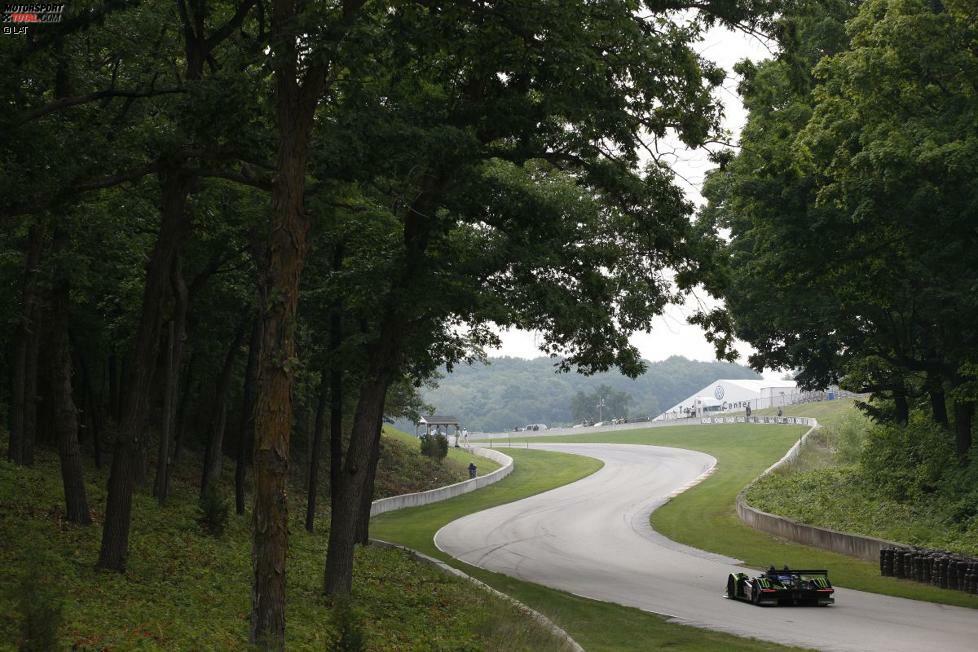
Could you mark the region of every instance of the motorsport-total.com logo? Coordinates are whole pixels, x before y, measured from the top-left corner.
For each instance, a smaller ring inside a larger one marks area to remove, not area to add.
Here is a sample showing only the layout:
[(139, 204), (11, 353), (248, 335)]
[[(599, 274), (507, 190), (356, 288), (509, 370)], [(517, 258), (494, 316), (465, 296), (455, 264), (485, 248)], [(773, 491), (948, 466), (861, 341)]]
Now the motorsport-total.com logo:
[(26, 35), (30, 27), (35, 25), (61, 23), (64, 16), (65, 10), (65, 3), (33, 3), (7, 2), (3, 4), (1, 23), (3, 35)]

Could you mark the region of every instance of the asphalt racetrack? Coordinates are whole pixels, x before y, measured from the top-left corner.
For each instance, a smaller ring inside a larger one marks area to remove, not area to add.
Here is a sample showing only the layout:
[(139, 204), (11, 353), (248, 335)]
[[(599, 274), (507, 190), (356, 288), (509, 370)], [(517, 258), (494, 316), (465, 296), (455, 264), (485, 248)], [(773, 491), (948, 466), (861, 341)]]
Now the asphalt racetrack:
[(604, 460), (605, 467), (585, 479), (548, 492), (466, 516), (445, 526), (435, 536), (437, 548), (472, 565), (591, 598), (628, 605), (672, 617), (684, 623), (767, 640), (823, 650), (880, 651), (973, 651), (978, 649), (978, 611), (836, 588), (834, 607), (760, 607), (722, 597), (728, 573), (740, 570), (735, 560), (683, 546), (654, 533), (649, 524), (650, 511), (713, 467), (715, 460), (704, 453), (664, 447), (617, 444), (530, 444), (530, 447), (579, 454)]

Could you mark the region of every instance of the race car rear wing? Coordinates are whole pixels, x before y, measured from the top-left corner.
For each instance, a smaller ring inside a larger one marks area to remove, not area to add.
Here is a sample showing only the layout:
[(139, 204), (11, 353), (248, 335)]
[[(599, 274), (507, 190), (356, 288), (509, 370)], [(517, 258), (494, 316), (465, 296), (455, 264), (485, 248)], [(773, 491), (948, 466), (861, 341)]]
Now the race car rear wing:
[(791, 583), (814, 581), (821, 587), (831, 587), (828, 577), (828, 571), (825, 569), (791, 569), (779, 570), (775, 569), (774, 571), (768, 570), (765, 575), (771, 579), (775, 579), (782, 583), (786, 582)]

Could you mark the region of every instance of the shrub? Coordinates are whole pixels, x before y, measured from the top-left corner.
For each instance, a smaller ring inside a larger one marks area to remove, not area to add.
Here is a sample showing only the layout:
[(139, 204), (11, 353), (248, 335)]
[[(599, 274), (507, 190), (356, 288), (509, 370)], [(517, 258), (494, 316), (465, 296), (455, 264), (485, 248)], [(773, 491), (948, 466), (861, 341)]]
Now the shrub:
[(440, 433), (431, 435), (427, 434), (420, 436), (421, 453), (426, 456), (441, 462), (448, 454), (448, 437)]
[(861, 413), (853, 411), (845, 416), (841, 422), (833, 428), (833, 436), (837, 457), (842, 463), (853, 463), (859, 460), (865, 443), (866, 433), (869, 428), (869, 420)]
[(63, 618), (63, 601), (54, 581), (46, 574), (52, 566), (34, 556), (29, 562), (26, 570), (17, 586), (17, 607), (20, 617), (20, 639), (18, 649), (24, 652), (44, 651), (57, 649), (58, 632)]
[(340, 599), (333, 608), (332, 618), (335, 633), (328, 645), (329, 652), (361, 652), (366, 649), (366, 638), (363, 628), (363, 615), (354, 609), (349, 599)]
[(865, 477), (888, 496), (900, 501), (913, 500), (923, 495), (935, 492), (942, 484), (942, 478), (954, 471), (956, 465), (952, 435), (921, 413), (914, 413), (907, 426), (889, 424), (876, 426), (870, 430), (860, 457), (860, 463)]
[(230, 505), (228, 500), (221, 495), (219, 491), (213, 488), (208, 488), (199, 499), (197, 522), (210, 536), (220, 537), (226, 528), (229, 517)]

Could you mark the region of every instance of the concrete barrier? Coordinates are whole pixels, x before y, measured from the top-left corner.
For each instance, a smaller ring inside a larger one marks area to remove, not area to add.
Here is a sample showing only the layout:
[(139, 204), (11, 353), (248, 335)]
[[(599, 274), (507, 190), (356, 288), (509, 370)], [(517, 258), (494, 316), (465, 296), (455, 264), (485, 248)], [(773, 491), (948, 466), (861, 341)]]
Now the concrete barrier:
[(469, 447), (468, 449), (472, 454), (500, 463), (501, 467), (490, 473), (479, 477), (432, 490), (390, 497), (373, 501), (370, 514), (372, 516), (400, 509), (430, 504), (458, 496), (502, 480), (513, 471), (513, 459), (499, 451), (478, 447)]
[[(801, 523), (789, 518), (765, 512), (750, 506), (746, 499), (746, 493), (761, 478), (779, 468), (796, 460), (802, 447), (812, 432), (819, 427), (816, 419), (782, 417), (797, 423), (804, 421), (810, 428), (781, 459), (767, 469), (739, 493), (736, 500), (736, 510), (739, 518), (746, 524), (755, 529), (802, 544), (820, 548), (870, 561), (879, 561), (881, 547), (906, 547), (901, 544), (866, 536), (847, 533)], [(755, 417), (761, 419), (769, 419), (766, 417)]]
[(907, 547), (901, 544), (866, 536), (835, 531), (830, 529), (803, 524), (788, 518), (767, 513), (750, 506), (741, 494), (737, 500), (737, 513), (741, 520), (752, 528), (802, 544), (856, 557), (868, 561), (878, 561), (881, 549), (885, 547)]

